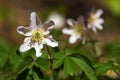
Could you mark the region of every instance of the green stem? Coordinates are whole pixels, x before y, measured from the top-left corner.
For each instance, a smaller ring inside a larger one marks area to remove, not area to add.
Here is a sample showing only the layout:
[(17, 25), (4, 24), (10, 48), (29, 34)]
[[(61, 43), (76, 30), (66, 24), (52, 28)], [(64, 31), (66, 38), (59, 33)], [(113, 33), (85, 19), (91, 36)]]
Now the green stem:
[(52, 72), (53, 78), (53, 80), (55, 80), (55, 77), (53, 73), (54, 71), (52, 68), (53, 61), (53, 57), (52, 54), (51, 54), (48, 46), (46, 46), (48, 52), (50, 64), (50, 68)]
[(53, 58), (49, 50), (49, 48), (50, 47), (46, 46), (47, 48), (49, 59), (52, 67), (53, 59)]

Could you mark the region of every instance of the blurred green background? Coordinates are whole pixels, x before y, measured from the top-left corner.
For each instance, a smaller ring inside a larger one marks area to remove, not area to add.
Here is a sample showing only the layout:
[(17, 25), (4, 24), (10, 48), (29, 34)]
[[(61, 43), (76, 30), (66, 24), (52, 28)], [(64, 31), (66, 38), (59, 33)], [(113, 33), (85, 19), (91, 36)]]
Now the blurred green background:
[[(11, 74), (13, 69), (14, 70), (17, 67), (22, 60), (16, 53), (16, 51), (19, 47), (19, 45), (23, 42), (24, 36), (21, 35), (16, 32), (16, 28), (19, 26), (23, 25), (24, 26), (29, 26), (30, 20), (29, 20), (31, 11), (35, 11), (38, 15), (42, 22), (44, 22), (48, 16), (50, 12), (55, 11), (56, 11), (63, 15), (67, 18), (72, 18), (76, 19), (79, 15), (83, 15), (85, 17), (87, 16), (88, 12), (92, 10), (93, 9), (103, 9), (104, 13), (102, 16), (106, 22), (103, 24), (104, 28), (102, 31), (98, 31), (98, 33), (97, 37), (99, 41), (102, 45), (103, 53), (108, 56), (113, 57), (119, 57), (118, 60), (119, 63), (120, 61), (119, 59), (120, 57), (120, 0), (0, 0), (0, 76), (5, 77)], [(5, 66), (9, 66), (9, 68), (7, 67)], [(4, 71), (3, 69), (4, 67)]]

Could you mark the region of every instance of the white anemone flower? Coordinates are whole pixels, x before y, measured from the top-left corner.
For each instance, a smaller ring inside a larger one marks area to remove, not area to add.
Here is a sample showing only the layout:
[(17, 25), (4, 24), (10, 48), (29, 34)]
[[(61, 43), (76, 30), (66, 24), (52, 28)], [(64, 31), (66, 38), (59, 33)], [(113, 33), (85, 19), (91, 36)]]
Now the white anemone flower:
[(58, 42), (55, 41), (52, 37), (52, 35), (50, 35), (50, 30), (53, 28), (54, 22), (52, 21), (45, 22), (42, 26), (42, 24), (37, 15), (34, 11), (33, 13), (32, 11), (30, 19), (31, 22), (29, 27), (20, 26), (17, 28), (17, 32), (25, 36), (26, 38), (24, 40), (23, 44), (21, 45), (19, 50), (22, 52), (24, 52), (32, 48), (35, 48), (36, 52), (36, 56), (38, 57), (42, 55), (42, 53), (41, 49), (43, 48), (43, 44), (45, 44), (52, 47), (56, 47), (58, 46)]
[(65, 19), (64, 16), (63, 16), (60, 14), (56, 12), (51, 12), (49, 16), (48, 15), (48, 20), (50, 20), (54, 21), (55, 25), (54, 29), (59, 29), (63, 27), (65, 23)]
[(66, 28), (65, 28), (61, 31), (65, 34), (70, 35), (69, 42), (72, 44), (76, 42), (78, 38), (79, 39), (83, 40), (83, 44), (85, 42), (85, 38), (83, 36), (85, 28), (84, 22), (84, 18), (81, 16), (77, 19), (77, 21), (72, 20), (74, 19), (68, 19), (67, 22), (71, 27), (70, 29)]
[(88, 23), (87, 27), (90, 29), (92, 29), (96, 34), (97, 30), (97, 29), (102, 30), (104, 28), (102, 27), (104, 26), (100, 25), (104, 23), (104, 19), (99, 17), (103, 14), (103, 10), (100, 9), (95, 12), (92, 12), (89, 17), (88, 19)]

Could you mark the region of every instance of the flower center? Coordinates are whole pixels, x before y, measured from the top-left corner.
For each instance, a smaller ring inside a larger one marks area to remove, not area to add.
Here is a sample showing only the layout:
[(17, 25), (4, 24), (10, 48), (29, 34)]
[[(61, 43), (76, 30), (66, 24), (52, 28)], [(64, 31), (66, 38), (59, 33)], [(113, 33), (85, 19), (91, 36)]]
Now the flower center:
[(33, 30), (32, 35), (32, 41), (37, 42), (39, 42), (43, 40), (44, 38), (44, 30), (43, 30), (39, 28), (40, 29), (37, 29)]
[(76, 35), (81, 35), (83, 32), (83, 26), (80, 24), (75, 24), (74, 29), (74, 33), (75, 31)]
[(95, 21), (95, 15), (93, 14), (92, 13), (89, 19), (89, 22), (92, 23), (96, 22)]

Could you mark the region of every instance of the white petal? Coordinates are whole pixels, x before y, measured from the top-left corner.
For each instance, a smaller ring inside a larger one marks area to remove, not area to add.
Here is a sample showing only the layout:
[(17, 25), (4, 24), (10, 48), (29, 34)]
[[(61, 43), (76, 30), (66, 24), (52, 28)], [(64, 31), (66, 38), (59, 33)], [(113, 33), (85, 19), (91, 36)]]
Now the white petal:
[(49, 32), (48, 30), (44, 32), (44, 35), (46, 35), (50, 34), (50, 30)]
[(96, 18), (100, 17), (103, 13), (103, 11), (104, 10), (100, 9), (96, 11), (95, 16)]
[(97, 28), (100, 30), (104, 29), (103, 28), (103, 26), (99, 23), (95, 22), (97, 23), (94, 24), (96, 27)]
[(73, 35), (71, 35), (69, 39), (69, 42), (72, 44), (76, 42), (78, 38), (77, 36)]
[(59, 28), (63, 27), (63, 26), (65, 22), (65, 21), (64, 17), (56, 12), (52, 12), (48, 18), (48, 20), (50, 20), (54, 21), (55, 25), (55, 29), (59, 29)]
[(88, 29), (91, 29), (92, 28), (91, 24), (89, 24), (87, 25)]
[(95, 26), (93, 24), (92, 29), (95, 33), (97, 33), (97, 30)]
[(25, 38), (24, 43), (21, 45), (19, 50), (22, 52), (24, 52), (30, 49), (31, 49), (30, 42), (30, 38)]
[(58, 41), (57, 43), (54, 39), (50, 38), (45, 38), (44, 40), (45, 44), (47, 44), (49, 46), (53, 47), (57, 47), (58, 45)]
[(55, 23), (51, 20), (50, 21), (46, 21), (43, 25), (42, 27), (46, 32), (46, 30), (50, 30), (54, 28), (55, 26), (54, 27)]
[(74, 20), (72, 19), (68, 19), (67, 22), (72, 28), (74, 25)]
[(73, 29), (69, 29), (65, 28), (61, 31), (65, 34), (66, 34), (70, 35), (73, 34)]
[(104, 19), (100, 18), (95, 21), (101, 24), (104, 23)]
[(16, 27), (18, 28), (16, 29), (18, 33), (19, 33), (25, 36), (30, 36), (31, 35), (31, 31), (30, 27), (18, 26), (20, 27)]
[(31, 19), (30, 27), (33, 29), (39, 27), (39, 26), (41, 23), (36, 13), (34, 12), (31, 13), (30, 21)]
[(34, 47), (36, 51), (36, 56), (39, 57), (42, 55), (41, 49), (43, 48), (43, 44), (41, 44), (35, 43), (35, 47)]

